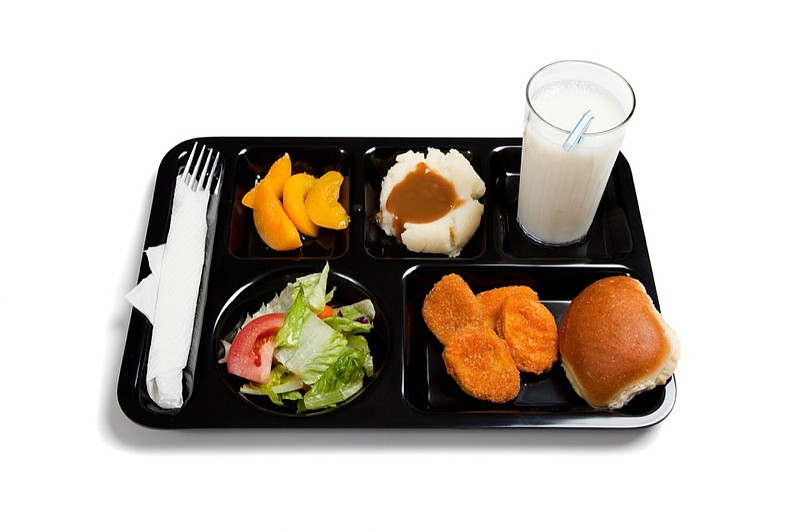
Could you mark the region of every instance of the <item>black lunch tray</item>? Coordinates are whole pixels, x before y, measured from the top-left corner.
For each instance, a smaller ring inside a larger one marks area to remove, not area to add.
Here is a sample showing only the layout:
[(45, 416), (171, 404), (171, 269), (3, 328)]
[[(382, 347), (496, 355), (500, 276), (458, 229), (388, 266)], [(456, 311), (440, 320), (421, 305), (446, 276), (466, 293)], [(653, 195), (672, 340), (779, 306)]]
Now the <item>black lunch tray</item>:
[[(620, 153), (590, 232), (581, 244), (563, 248), (542, 247), (523, 237), (515, 217), (521, 149), (520, 138), (244, 138), (223, 137), (186, 140), (167, 152), (159, 168), (144, 249), (166, 241), (174, 182), (195, 140), (221, 151), (225, 168), (201, 333), (194, 349), (197, 358), (184, 373), (184, 406), (178, 410), (162, 410), (150, 400), (145, 389), (144, 378), (152, 327), (142, 313), (132, 310), (118, 384), (118, 401), (128, 417), (141, 425), (158, 428), (226, 427), (454, 428), (531, 427), (638, 428), (656, 424), (670, 413), (676, 397), (675, 379), (640, 395), (619, 411), (594, 411), (573, 391), (560, 365), (542, 376), (523, 374), (522, 389), (516, 400), (500, 405), (475, 400), (463, 393), (445, 371), (441, 358), (442, 348), (421, 319), (422, 298), (443, 275), (459, 273), (476, 292), (498, 286), (523, 283), (534, 288), (559, 322), (570, 301), (591, 282), (612, 275), (628, 275), (641, 280), (658, 308), (658, 301), (630, 167)], [(368, 335), (376, 372), (360, 394), (333, 410), (303, 415), (273, 406), (267, 399), (239, 394), (241, 380), (228, 374), (220, 360), (220, 339), (229, 334), (245, 313), (254, 311), (298, 275), (321, 270), (328, 261), (339, 304), (369, 296), (378, 310), (374, 330)], [(382, 178), (398, 154), (409, 150), (424, 151), (429, 147), (461, 150), (486, 183), (485, 210), (478, 230), (458, 258), (409, 252), (383, 233), (374, 222)], [(352, 218), (348, 230), (326, 233), (295, 251), (278, 253), (267, 248), (256, 234), (250, 210), (241, 206), (241, 197), (284, 151), (291, 155), (294, 172), (305, 171), (318, 176), (328, 170), (339, 170), (346, 178), (340, 198)], [(139, 279), (150, 273), (143, 253)]]

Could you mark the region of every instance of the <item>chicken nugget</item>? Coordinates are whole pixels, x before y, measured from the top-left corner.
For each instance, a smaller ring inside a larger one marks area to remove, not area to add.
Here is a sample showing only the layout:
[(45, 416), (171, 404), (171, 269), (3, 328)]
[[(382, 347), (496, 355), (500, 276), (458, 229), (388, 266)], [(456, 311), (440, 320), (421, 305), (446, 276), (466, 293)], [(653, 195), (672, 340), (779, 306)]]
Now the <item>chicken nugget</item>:
[(529, 296), (510, 297), (506, 299), (501, 309), (497, 324), (497, 331), (500, 337), (508, 344), (511, 355), (520, 371), (541, 374), (549, 370), (557, 359), (558, 351), (557, 343), (558, 333), (554, 317), (546, 307), (535, 297)]
[(451, 336), (463, 326), (473, 323), (479, 323), (481, 319), (481, 310), (478, 300), (466, 282), (458, 274), (448, 274), (435, 284), (431, 290), (426, 296), (422, 308), (422, 316), (429, 329), (443, 345), (447, 344)]
[(459, 330), (445, 347), (442, 355), (448, 374), (452, 377), (465, 393), (478, 399), (499, 403), (511, 401), (517, 396), (520, 390), (520, 374), (505, 342), (497, 336), (494, 330), (480, 325), (468, 325)]
[(486, 324), (493, 329), (495, 328), (504, 302), (509, 297), (517, 295), (528, 297), (532, 294), (538, 301), (538, 296), (534, 290), (527, 286), (515, 285), (510, 285), (492, 289), (481, 292), (476, 295), (482, 308), (482, 313)]

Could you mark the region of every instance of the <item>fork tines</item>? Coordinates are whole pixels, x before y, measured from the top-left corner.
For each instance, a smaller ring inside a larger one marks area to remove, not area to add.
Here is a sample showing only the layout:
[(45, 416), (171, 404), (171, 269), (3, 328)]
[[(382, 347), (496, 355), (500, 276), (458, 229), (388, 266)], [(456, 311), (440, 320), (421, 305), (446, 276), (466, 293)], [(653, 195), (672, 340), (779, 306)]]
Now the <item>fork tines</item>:
[[(222, 166), (217, 173), (220, 155), (219, 151), (214, 155), (214, 150), (203, 145), (200, 150), (196, 164), (192, 167), (198, 142), (195, 142), (189, 156), (181, 178), (184, 183), (190, 186), (191, 190), (198, 190), (198, 186), (201, 191), (211, 190), (211, 194), (218, 194), (222, 178)], [(209, 164), (212, 165), (209, 172)], [(201, 164), (203, 167), (201, 172), (200, 170)], [(212, 163), (212, 156), (214, 156)]]

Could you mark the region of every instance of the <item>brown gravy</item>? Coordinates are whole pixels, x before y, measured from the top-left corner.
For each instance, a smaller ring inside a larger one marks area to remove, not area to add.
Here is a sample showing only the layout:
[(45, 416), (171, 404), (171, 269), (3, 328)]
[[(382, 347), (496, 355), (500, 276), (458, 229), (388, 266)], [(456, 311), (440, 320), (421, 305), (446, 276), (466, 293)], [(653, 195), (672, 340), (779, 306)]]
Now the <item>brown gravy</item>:
[(427, 223), (437, 220), (448, 213), (463, 202), (457, 195), (454, 185), (437, 172), (429, 168), (424, 162), (419, 162), (415, 169), (394, 187), (387, 200), (386, 208), (393, 216), (393, 226), (398, 239), (403, 231), (405, 223)]

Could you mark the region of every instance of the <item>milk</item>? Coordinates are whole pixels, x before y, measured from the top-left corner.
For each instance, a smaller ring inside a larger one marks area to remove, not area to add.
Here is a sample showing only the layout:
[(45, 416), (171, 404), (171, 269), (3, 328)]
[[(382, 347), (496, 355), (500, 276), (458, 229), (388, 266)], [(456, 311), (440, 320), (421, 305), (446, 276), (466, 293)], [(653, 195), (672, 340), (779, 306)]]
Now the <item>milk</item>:
[[(529, 84), (529, 103), (524, 134), (517, 220), (523, 231), (535, 241), (552, 245), (567, 245), (580, 241), (588, 232), (623, 140), (626, 122), (633, 109), (633, 93), (627, 102), (596, 82), (583, 80), (567, 79), (551, 81), (538, 87)], [(567, 136), (583, 115), (590, 108), (595, 116), (578, 144), (568, 151), (561, 147)]]

